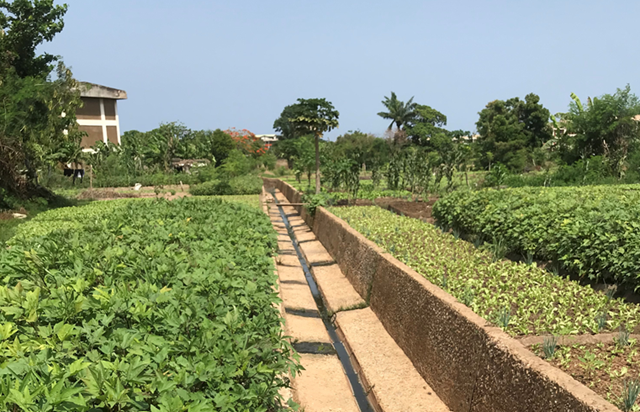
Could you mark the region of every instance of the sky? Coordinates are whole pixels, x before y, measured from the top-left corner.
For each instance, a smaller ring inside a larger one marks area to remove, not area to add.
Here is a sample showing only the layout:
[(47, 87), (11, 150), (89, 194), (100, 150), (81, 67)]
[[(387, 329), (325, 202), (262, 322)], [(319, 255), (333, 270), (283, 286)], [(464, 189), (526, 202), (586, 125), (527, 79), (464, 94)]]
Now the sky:
[(612, 93), (630, 83), (632, 92), (640, 95), (640, 1), (546, 0), (529, 1), (515, 0), (384, 1), (232, 0), (222, 1), (202, 0), (66, 0), (69, 7), (63, 32), (40, 49), (62, 57), (77, 79), (125, 90), (129, 99), (119, 103), (121, 130), (148, 131), (163, 122), (180, 121), (192, 129), (245, 128), (257, 134), (274, 134), (273, 123), (286, 105), (295, 103), (297, 98), (323, 97), (332, 102), (340, 114), (340, 128), (326, 135), (330, 140), (343, 133), (357, 130), (382, 136), (390, 123), (376, 115), (385, 109), (381, 102), (393, 90), (403, 102), (413, 96), (416, 102), (433, 107), (448, 116), (447, 128), (474, 131), (479, 112), (490, 101), (536, 93), (552, 113), (566, 111), (572, 91), (582, 98)]

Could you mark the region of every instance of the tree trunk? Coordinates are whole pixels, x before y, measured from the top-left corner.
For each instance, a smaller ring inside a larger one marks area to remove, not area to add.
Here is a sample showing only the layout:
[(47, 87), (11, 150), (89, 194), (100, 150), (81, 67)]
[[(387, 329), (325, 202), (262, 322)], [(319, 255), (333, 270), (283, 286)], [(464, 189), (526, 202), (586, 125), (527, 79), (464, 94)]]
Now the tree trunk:
[(315, 136), (315, 149), (316, 171), (316, 194), (319, 194), (321, 189), (320, 182), (320, 176), (319, 169), (320, 165), (319, 152), (319, 139), (320, 137), (317, 133)]

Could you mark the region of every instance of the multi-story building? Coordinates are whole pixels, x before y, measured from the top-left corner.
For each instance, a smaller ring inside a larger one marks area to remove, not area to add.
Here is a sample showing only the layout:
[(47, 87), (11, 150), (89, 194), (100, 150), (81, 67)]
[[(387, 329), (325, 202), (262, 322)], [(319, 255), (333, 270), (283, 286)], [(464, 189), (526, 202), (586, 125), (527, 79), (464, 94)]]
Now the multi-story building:
[(116, 144), (120, 144), (120, 129), (117, 104), (118, 100), (128, 99), (125, 91), (91, 83), (85, 82), (81, 82), (81, 98), (83, 102), (83, 107), (77, 109), (76, 115), (80, 130), (88, 133), (83, 139), (81, 144), (84, 149), (88, 149), (100, 141), (105, 143), (110, 142)]

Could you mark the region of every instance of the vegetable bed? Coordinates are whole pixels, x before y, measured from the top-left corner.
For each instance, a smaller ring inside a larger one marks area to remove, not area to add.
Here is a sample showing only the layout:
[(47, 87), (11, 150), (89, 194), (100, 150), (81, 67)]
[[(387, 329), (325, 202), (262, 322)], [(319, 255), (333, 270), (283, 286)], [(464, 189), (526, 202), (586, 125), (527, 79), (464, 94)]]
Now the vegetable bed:
[(255, 207), (216, 199), (186, 198), (174, 201), (135, 199), (93, 203), (85, 207), (60, 209), (43, 213), (21, 227), (19, 235), (9, 240), (9, 248), (0, 250), (0, 410), (21, 411), (282, 411), (278, 390), (288, 385), (286, 374), (300, 370), (294, 353), (283, 335), (275, 290), (276, 280), (272, 259), (278, 241), (267, 216)]
[(512, 336), (555, 334), (585, 334), (617, 330), (621, 328), (631, 330), (640, 323), (640, 312), (637, 305), (625, 303), (573, 281), (552, 274), (536, 266), (501, 260), (497, 261), (487, 252), (476, 249), (469, 243), (439, 230), (431, 224), (407, 217), (403, 217), (377, 207), (337, 207), (329, 209), (332, 213), (348, 222), (352, 227), (461, 301), (482, 317), (500, 326)]
[(527, 258), (554, 262), (564, 273), (598, 282), (615, 283), (629, 289), (638, 290), (640, 286), (640, 185), (566, 187), (560, 188), (524, 188), (500, 190), (486, 190), (474, 192), (455, 192), (437, 202), (433, 208), (433, 215), (441, 226), (449, 228), (467, 237), (472, 237), (479, 242), (485, 241), (505, 246), (507, 253), (514, 253)]
[[(543, 345), (535, 345), (532, 349), (540, 356), (569, 374), (575, 379), (584, 384), (609, 401), (619, 407), (624, 411), (635, 411), (640, 410), (636, 401), (639, 385), (638, 378), (640, 374), (640, 357), (637, 340), (622, 337), (615, 342), (566, 345), (556, 347), (555, 351), (550, 351), (547, 344), (547, 354), (544, 353)], [(634, 385), (636, 391), (634, 396)]]

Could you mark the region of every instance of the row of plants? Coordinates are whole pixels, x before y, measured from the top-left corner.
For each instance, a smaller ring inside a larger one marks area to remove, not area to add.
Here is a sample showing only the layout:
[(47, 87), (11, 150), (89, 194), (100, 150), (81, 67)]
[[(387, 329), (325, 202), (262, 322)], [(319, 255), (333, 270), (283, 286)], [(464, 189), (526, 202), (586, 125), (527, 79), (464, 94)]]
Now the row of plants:
[(400, 216), (376, 206), (359, 207), (333, 207), (329, 211), (348, 222), (352, 227), (471, 308), (474, 312), (499, 326), (513, 336), (553, 334), (560, 335), (599, 333), (603, 331), (632, 330), (640, 321), (640, 311), (636, 305), (624, 303), (621, 299), (614, 299), (611, 293), (605, 294), (566, 278), (554, 275), (538, 267), (535, 263), (527, 264), (495, 259), (489, 251), (477, 249), (470, 243), (442, 231), (430, 224), (416, 219)]
[(192, 195), (197, 196), (226, 195), (249, 195), (261, 193), (262, 187), (262, 180), (259, 176), (251, 174), (239, 176), (229, 179), (214, 180), (189, 187), (189, 191)]
[(487, 190), (472, 192), (456, 192), (438, 201), (433, 208), (433, 214), (439, 224), (477, 242), (487, 241), (504, 248), (505, 252), (523, 256), (526, 260), (537, 259), (554, 262), (551, 266), (555, 270), (595, 282), (613, 283), (636, 291), (640, 286), (640, 210), (637, 205), (640, 200), (640, 185), (604, 186), (553, 188), (523, 188), (500, 190)]
[(15, 411), (271, 411), (287, 409), (278, 391), (288, 385), (287, 373), (296, 374), (300, 368), (296, 355), (283, 336), (280, 313), (274, 303), (278, 302), (272, 257), (278, 241), (267, 216), (255, 207), (255, 196), (240, 198), (252, 205), (209, 198), (186, 198), (169, 202), (161, 199), (129, 199), (93, 203), (85, 207), (60, 209), (42, 213), (24, 225), (0, 252), (0, 370), (0, 409)]

